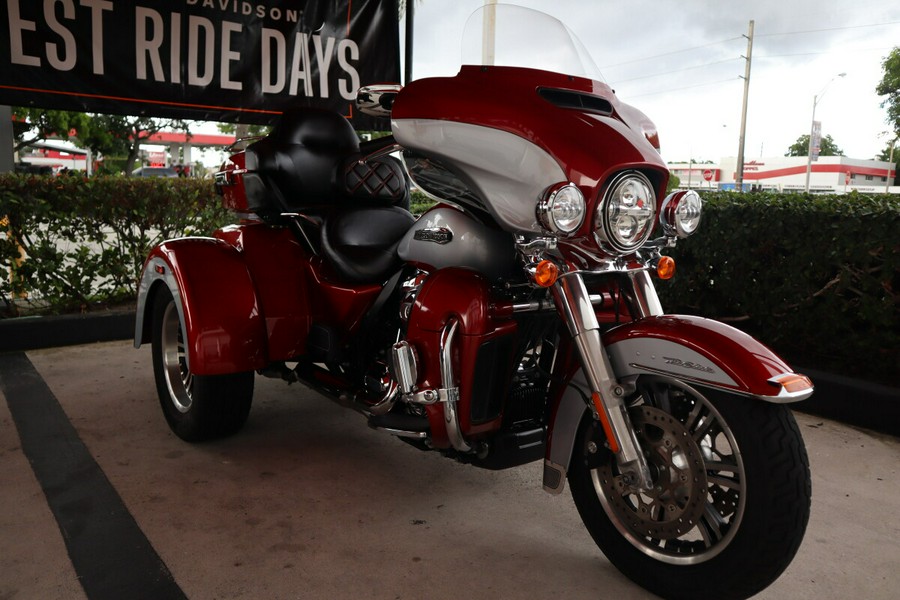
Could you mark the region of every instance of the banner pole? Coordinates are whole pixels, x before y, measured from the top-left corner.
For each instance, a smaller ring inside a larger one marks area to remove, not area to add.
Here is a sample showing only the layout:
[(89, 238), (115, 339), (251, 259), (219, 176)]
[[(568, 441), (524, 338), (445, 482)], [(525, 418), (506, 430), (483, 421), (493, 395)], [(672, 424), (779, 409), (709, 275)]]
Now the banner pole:
[(414, 26), (415, 0), (407, 0), (405, 3), (406, 20), (405, 33), (405, 58), (404, 81), (404, 85), (408, 84), (412, 81), (413, 75), (413, 64)]

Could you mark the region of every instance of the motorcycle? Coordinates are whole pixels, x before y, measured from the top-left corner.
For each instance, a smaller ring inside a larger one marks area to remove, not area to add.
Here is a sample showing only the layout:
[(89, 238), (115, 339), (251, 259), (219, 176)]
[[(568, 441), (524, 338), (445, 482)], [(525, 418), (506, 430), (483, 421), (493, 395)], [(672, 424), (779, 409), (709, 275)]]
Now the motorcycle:
[[(474, 48), (457, 75), (360, 88), (357, 109), (390, 119), (391, 136), (362, 143), (344, 116), (314, 108), (286, 112), (269, 135), (234, 153), (216, 176), (215, 187), (238, 221), (211, 236), (167, 240), (149, 253), (140, 281), (135, 346), (150, 342), (158, 395), (168, 426), (189, 443), (236, 433), (248, 419), (256, 374), (301, 383), (364, 415), (369, 426), (417, 447), (486, 469), (503, 469), (543, 460), (543, 489), (560, 495), (567, 481), (583, 523), (607, 559), (639, 585), (666, 598), (746, 598), (771, 584), (790, 563), (802, 540), (810, 509), (810, 478), (805, 446), (787, 404), (810, 397), (814, 386), (764, 345), (732, 327), (700, 317), (664, 313), (653, 280), (672, 277), (675, 262), (663, 252), (698, 231), (703, 203), (695, 190), (666, 193), (668, 174), (653, 121), (616, 97), (571, 31), (554, 18), (523, 8), (500, 5), (484, 7), (468, 20), (464, 48)], [(415, 219), (409, 211), (410, 181), (437, 203)]]

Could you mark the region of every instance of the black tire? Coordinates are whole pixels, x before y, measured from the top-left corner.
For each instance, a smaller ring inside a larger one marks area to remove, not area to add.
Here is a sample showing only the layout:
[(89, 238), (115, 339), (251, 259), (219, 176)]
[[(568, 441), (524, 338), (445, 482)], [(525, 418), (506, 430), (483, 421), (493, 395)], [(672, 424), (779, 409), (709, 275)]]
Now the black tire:
[(163, 413), (170, 428), (180, 438), (191, 443), (229, 436), (239, 431), (247, 420), (251, 406), (254, 386), (254, 375), (253, 371), (222, 375), (202, 376), (192, 374), (187, 365), (183, 332), (173, 298), (169, 290), (163, 286), (156, 293), (152, 309), (152, 348), (154, 372), (158, 395)]
[(809, 519), (811, 486), (807, 454), (795, 420), (787, 407), (709, 390), (700, 391), (678, 380), (659, 377), (642, 377), (629, 412), (658, 486), (639, 495), (630, 491), (617, 473), (615, 457), (606, 447), (603, 430), (587, 413), (577, 437), (568, 477), (575, 504), (588, 531), (610, 562), (636, 583), (662, 597), (673, 599), (733, 599), (750, 597), (771, 584), (789, 564), (799, 548)]

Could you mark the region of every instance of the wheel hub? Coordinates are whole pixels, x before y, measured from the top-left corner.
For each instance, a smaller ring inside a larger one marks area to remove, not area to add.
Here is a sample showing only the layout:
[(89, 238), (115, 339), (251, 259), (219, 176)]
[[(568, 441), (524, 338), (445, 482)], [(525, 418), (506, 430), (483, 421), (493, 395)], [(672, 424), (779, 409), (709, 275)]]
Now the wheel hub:
[(630, 411), (632, 422), (641, 445), (646, 454), (654, 484), (651, 490), (635, 490), (621, 473), (615, 472), (615, 460), (598, 468), (599, 481), (613, 509), (632, 532), (641, 537), (664, 540), (677, 538), (695, 527), (703, 515), (707, 501), (708, 484), (701, 450), (686, 427), (674, 417), (663, 411), (649, 406), (639, 406)]

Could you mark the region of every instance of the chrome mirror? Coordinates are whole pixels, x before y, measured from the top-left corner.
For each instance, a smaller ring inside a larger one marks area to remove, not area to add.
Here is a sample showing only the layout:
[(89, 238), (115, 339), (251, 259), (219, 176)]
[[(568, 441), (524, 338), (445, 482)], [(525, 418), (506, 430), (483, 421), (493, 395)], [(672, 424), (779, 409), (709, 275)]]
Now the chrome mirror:
[(392, 84), (377, 84), (362, 87), (357, 91), (356, 104), (357, 108), (365, 114), (378, 117), (390, 117), (393, 103), (398, 92), (402, 89), (402, 85)]

